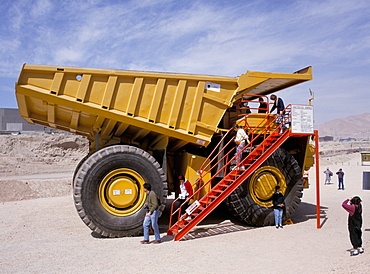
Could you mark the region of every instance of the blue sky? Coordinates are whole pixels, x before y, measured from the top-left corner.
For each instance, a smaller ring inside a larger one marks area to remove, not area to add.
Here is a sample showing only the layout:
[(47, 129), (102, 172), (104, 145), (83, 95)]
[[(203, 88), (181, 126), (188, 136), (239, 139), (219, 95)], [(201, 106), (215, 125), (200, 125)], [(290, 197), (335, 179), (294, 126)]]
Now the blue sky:
[(151, 0), (91, 0), (87, 1), (29, 0), (3, 0), (0, 9), (2, 19), (0, 25), (0, 108), (17, 108), (14, 93), (14, 86), (23, 63), (52, 65), (141, 70), (237, 76), (248, 71), (257, 71), (291, 73), (307, 66), (313, 66), (313, 80), (277, 93), (286, 103), (307, 104), (309, 97), (309, 89), (315, 92), (315, 123), (318, 125), (331, 120), (369, 112), (370, 44), (370, 0), (313, 0), (309, 1), (257, 0), (202, 0)]

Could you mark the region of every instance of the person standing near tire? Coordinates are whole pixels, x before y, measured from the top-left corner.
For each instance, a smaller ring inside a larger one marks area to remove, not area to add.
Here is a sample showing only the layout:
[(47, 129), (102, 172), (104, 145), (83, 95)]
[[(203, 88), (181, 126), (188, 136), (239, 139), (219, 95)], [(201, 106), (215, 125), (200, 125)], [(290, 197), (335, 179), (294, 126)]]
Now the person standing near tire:
[[(356, 196), (355, 197), (347, 199), (342, 203), (342, 207), (349, 213), (348, 220), (348, 227), (350, 238), (351, 243), (353, 247), (353, 249), (350, 256), (354, 256), (359, 254), (360, 253), (364, 253), (364, 249), (362, 247), (362, 233), (361, 229), (362, 225), (362, 208), (361, 201), (360, 197)], [(350, 204), (347, 203), (350, 202)]]
[(147, 212), (145, 216), (143, 224), (144, 234), (144, 240), (140, 241), (143, 244), (148, 244), (149, 242), (149, 230), (151, 224), (152, 226), (155, 236), (155, 240), (153, 243), (158, 244), (156, 243), (161, 243), (161, 241), (159, 229), (158, 225), (159, 209), (159, 202), (157, 196), (155, 192), (151, 190), (151, 185), (147, 183), (143, 184), (144, 191), (147, 195), (147, 199), (145, 205), (146, 209), (147, 207)]
[(344, 189), (344, 171), (343, 173), (342, 168), (340, 168), (336, 173), (338, 177), (338, 190), (342, 189), (343, 191)]
[(278, 230), (279, 226), (281, 228), (283, 228), (282, 222), (282, 218), (285, 205), (284, 198), (283, 194), (280, 191), (280, 186), (276, 186), (275, 188), (275, 192), (272, 197), (274, 211), (275, 225)]

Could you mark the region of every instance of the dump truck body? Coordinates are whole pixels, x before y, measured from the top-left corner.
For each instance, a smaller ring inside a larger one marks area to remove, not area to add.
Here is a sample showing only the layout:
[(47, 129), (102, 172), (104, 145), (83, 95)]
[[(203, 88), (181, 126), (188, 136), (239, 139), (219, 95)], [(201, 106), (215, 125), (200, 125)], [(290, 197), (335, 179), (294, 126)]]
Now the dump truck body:
[[(143, 217), (145, 196), (141, 187), (146, 181), (155, 184), (154, 189), (164, 205), (168, 190), (176, 190), (176, 175), (183, 174), (194, 179), (200, 162), (206, 162), (211, 149), (215, 146), (223, 132), (233, 126), (240, 117), (240, 112), (234, 112), (241, 100), (247, 99), (253, 100), (255, 96), (265, 96), (279, 90), (312, 79), (310, 67), (291, 74), (279, 73), (248, 72), (238, 77), (229, 77), (205, 75), (135, 71), (35, 65), (24, 64), (16, 85), (16, 95), (21, 116), (28, 122), (70, 132), (87, 137), (91, 143), (89, 155), (81, 161), (76, 170), (74, 180), (75, 204), (80, 216), (91, 229), (102, 235), (113, 237), (137, 234), (141, 229), (141, 222)], [(308, 141), (307, 136), (283, 145), (291, 152), (299, 148), (298, 163), (303, 169)], [(273, 117), (261, 123), (264, 118), (253, 114), (245, 123), (260, 126), (255, 132), (263, 131), (266, 123), (272, 124)], [(91, 192), (97, 193), (98, 201), (94, 200), (94, 196)], [(150, 171), (145, 171), (145, 166), (152, 166)], [(98, 204), (97, 208), (87, 204)], [(93, 216), (99, 216), (96, 221)]]
[(67, 131), (88, 137), (91, 142), (95, 142), (95, 133), (100, 132), (100, 141), (104, 144), (112, 139), (131, 138), (132, 142), (142, 142), (143, 136), (158, 135), (168, 136), (172, 139), (167, 149), (178, 148), (181, 144), (190, 143), (197, 145), (206, 146), (210, 143), (213, 134), (217, 132), (219, 123), (228, 108), (244, 93), (265, 95), (282, 88), (312, 79), (310, 71), (306, 70), (301, 74), (297, 72), (293, 74), (280, 74), (249, 72), (239, 77), (228, 77), (186, 74), (162, 73), (116, 70), (30, 65), (25, 64), (22, 70), (16, 86), (16, 95), (21, 116), (29, 122)]
[(237, 87), (237, 78), (183, 74), (171, 74), (110, 70), (98, 70), (81, 68), (53, 67), (25, 65), (17, 83), (17, 98), (21, 114), (27, 121), (72, 132), (80, 135), (87, 136), (91, 141), (95, 141), (95, 132), (101, 132), (101, 143), (107, 143), (110, 139), (129, 138), (140, 143), (143, 136), (154, 135), (161, 135), (171, 137), (169, 148), (178, 146), (180, 142), (201, 145), (208, 145), (226, 109), (230, 106)]

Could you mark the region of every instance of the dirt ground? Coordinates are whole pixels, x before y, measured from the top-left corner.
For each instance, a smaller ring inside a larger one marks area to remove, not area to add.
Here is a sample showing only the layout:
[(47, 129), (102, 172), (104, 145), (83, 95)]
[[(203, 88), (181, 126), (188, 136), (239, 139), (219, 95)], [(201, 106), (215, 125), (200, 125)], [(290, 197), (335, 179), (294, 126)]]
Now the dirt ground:
[[(221, 208), (212, 213), (183, 240), (175, 243), (170, 236), (166, 236), (168, 213), (167, 209), (160, 220), (160, 227), (163, 244), (140, 245), (141, 237), (131, 237), (115, 239), (98, 238), (80, 219), (74, 207), (71, 184), (74, 168), (87, 151), (87, 141), (73, 135), (59, 136), (51, 136), (47, 135), (31, 136), (32, 142), (26, 140), (20, 141), (19, 136), (0, 136), (0, 269), (0, 273), (173, 273), (298, 273), (370, 273), (370, 208), (370, 190), (363, 190), (363, 172), (370, 171), (370, 166), (360, 166), (360, 154), (346, 149), (334, 149), (322, 147), (320, 178), (320, 229), (317, 229), (316, 206), (315, 168), (310, 169), (310, 188), (305, 190), (301, 205), (292, 218), (294, 224), (286, 225), (283, 230), (272, 227), (249, 227), (235, 221)], [(355, 195), (362, 197), (364, 210), (363, 238), (365, 253), (351, 258), (349, 251), (351, 247), (347, 229), (347, 213), (341, 207), (342, 200)], [(324, 185), (324, 171), (327, 167), (336, 172), (341, 167), (345, 173), (345, 190), (337, 190), (336, 177), (333, 184)]]
[(78, 163), (88, 152), (88, 142), (86, 138), (70, 134), (43, 134), (6, 135), (0, 135), (0, 202), (14, 201), (48, 197), (66, 196), (73, 192), (71, 187), (73, 173)]

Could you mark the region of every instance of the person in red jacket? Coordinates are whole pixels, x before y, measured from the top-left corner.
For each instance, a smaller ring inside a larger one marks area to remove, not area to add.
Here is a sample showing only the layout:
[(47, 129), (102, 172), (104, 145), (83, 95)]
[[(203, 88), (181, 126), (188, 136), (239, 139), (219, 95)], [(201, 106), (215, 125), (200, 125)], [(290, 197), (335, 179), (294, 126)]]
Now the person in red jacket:
[(362, 208), (361, 201), (360, 197), (356, 196), (355, 197), (347, 199), (342, 203), (342, 207), (349, 213), (348, 220), (348, 227), (350, 238), (351, 244), (353, 245), (353, 249), (351, 253), (351, 257), (357, 255), (360, 253), (364, 253), (364, 250), (362, 246), (362, 229), (361, 231), (362, 223)]
[[(193, 195), (193, 190), (191, 184), (183, 175), (179, 175), (178, 177), (179, 183), (180, 193), (179, 191), (178, 207), (182, 204), (184, 204), (186, 200), (189, 196)], [(187, 205), (183, 205), (181, 211), (182, 211), (181, 213), (182, 215), (188, 205), (187, 203)]]
[(185, 201), (187, 197), (193, 195), (193, 190), (190, 182), (182, 175), (181, 175), (178, 177), (180, 190), (179, 196), (179, 200), (180, 199), (184, 201)]

